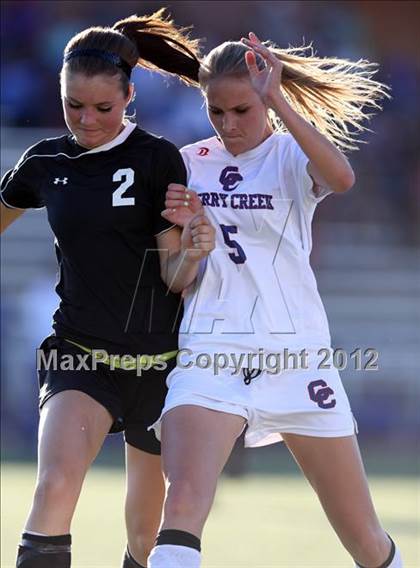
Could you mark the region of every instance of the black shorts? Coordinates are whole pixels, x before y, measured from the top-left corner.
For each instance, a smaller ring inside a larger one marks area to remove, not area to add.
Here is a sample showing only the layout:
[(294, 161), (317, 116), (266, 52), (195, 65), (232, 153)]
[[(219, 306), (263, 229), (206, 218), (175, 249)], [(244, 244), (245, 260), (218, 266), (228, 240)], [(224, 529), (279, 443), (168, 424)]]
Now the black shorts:
[[(92, 358), (89, 354), (85, 361), (89, 369), (76, 369), (77, 365), (73, 364), (73, 369), (68, 369), (69, 365), (63, 364), (56, 369), (50, 364), (48, 369), (42, 368), (38, 370), (40, 391), (39, 398), (40, 409), (53, 395), (66, 390), (76, 390), (86, 393), (106, 408), (114, 419), (110, 433), (124, 432), (125, 441), (136, 448), (152, 454), (160, 455), (160, 443), (153, 432), (146, 429), (159, 418), (167, 392), (166, 377), (175, 365), (175, 358), (166, 362), (167, 368), (163, 370), (152, 368), (142, 371), (140, 376), (133, 370), (111, 369), (109, 365), (102, 363), (96, 363), (96, 370), (92, 370)], [(44, 354), (44, 361), (48, 361), (48, 357), (52, 350), (57, 350), (57, 361), (71, 360), (62, 355), (70, 355), (76, 360), (77, 354), (87, 356), (82, 350), (62, 338), (51, 336), (45, 339), (40, 347)]]

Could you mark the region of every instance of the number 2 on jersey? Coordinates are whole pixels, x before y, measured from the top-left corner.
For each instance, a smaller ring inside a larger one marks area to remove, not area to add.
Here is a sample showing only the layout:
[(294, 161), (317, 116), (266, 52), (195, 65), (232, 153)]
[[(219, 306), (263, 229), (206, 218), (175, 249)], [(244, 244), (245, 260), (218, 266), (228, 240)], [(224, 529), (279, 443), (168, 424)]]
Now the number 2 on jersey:
[(223, 235), (224, 240), (227, 246), (231, 248), (235, 249), (235, 252), (229, 254), (230, 259), (236, 264), (243, 264), (247, 259), (246, 255), (243, 249), (238, 242), (230, 238), (230, 234), (237, 234), (238, 230), (237, 226), (233, 225), (224, 225), (220, 224)]
[(124, 169), (120, 169), (115, 172), (113, 176), (113, 182), (123, 181), (119, 187), (113, 192), (112, 197), (112, 204), (114, 207), (119, 206), (129, 206), (135, 204), (135, 197), (123, 197), (123, 195), (127, 189), (133, 185), (134, 181), (134, 170), (130, 168), (126, 168)]

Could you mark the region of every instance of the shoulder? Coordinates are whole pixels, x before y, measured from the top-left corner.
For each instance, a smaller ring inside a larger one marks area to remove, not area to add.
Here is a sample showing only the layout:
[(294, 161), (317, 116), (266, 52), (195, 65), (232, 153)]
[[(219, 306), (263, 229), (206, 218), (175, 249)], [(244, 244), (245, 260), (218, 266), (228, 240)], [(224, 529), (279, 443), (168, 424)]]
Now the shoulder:
[(164, 155), (179, 155), (179, 151), (175, 144), (171, 142), (163, 137), (148, 132), (138, 127), (133, 131), (132, 138), (133, 136), (133, 142), (140, 145), (151, 147), (155, 151)]
[[(143, 151), (148, 157), (143, 162), (142, 168), (143, 172), (147, 171), (154, 181), (159, 187), (163, 187), (166, 193), (167, 186), (170, 182), (186, 184), (186, 170), (184, 162), (180, 153), (176, 145), (166, 139), (137, 128), (135, 132), (137, 137), (142, 140), (146, 144), (148, 149)], [(136, 158), (137, 160), (139, 155), (137, 151)]]
[(273, 147), (276, 147), (279, 153), (287, 152), (292, 148), (294, 144), (297, 144), (293, 137), (290, 133), (286, 132), (274, 132), (272, 136), (272, 141)]
[(22, 166), (27, 160), (39, 157), (54, 156), (67, 150), (69, 145), (68, 136), (64, 135), (60, 137), (44, 139), (39, 141), (30, 147), (24, 152), (17, 165), (17, 167)]
[(217, 151), (221, 146), (216, 136), (201, 140), (191, 144), (185, 146), (181, 148), (181, 154), (185, 157), (201, 156), (205, 156), (212, 152)]
[(289, 133), (280, 132), (274, 134), (279, 151), (284, 154), (290, 156), (290, 155), (299, 154), (303, 153), (299, 145), (293, 136)]
[(306, 167), (308, 159), (294, 137), (289, 132), (275, 132), (272, 136), (271, 148), (274, 149), (273, 157), (276, 161), (279, 167), (286, 171), (295, 171), (296, 168)]

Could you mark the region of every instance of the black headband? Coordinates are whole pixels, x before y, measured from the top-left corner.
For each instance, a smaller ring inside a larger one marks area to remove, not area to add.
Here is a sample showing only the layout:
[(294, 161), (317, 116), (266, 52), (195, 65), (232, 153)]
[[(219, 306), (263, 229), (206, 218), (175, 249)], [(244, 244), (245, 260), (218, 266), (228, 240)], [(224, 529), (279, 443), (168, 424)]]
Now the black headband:
[(68, 52), (64, 57), (64, 63), (75, 57), (84, 56), (91, 56), (99, 58), (112, 64), (122, 69), (130, 80), (131, 75), (132, 67), (117, 54), (115, 53), (98, 49), (75, 49)]

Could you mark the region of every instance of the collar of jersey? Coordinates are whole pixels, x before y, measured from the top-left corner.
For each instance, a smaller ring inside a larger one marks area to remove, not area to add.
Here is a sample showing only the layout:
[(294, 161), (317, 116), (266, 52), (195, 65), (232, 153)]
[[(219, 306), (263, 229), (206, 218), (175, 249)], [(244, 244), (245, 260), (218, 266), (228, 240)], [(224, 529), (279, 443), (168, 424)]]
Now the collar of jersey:
[(227, 151), (220, 139), (216, 137), (221, 148), (223, 152), (229, 156), (232, 159), (243, 161), (249, 160), (251, 158), (257, 157), (266, 153), (269, 148), (274, 144), (278, 137), (277, 133), (273, 132), (269, 137), (260, 144), (254, 148), (245, 152), (241, 153), (236, 156)]
[(94, 148), (85, 152), (84, 151), (84, 155), (107, 151), (117, 146), (126, 141), (126, 140), (136, 127), (136, 123), (127, 120), (124, 124), (125, 124), (124, 128), (119, 135), (109, 142), (100, 146)]

